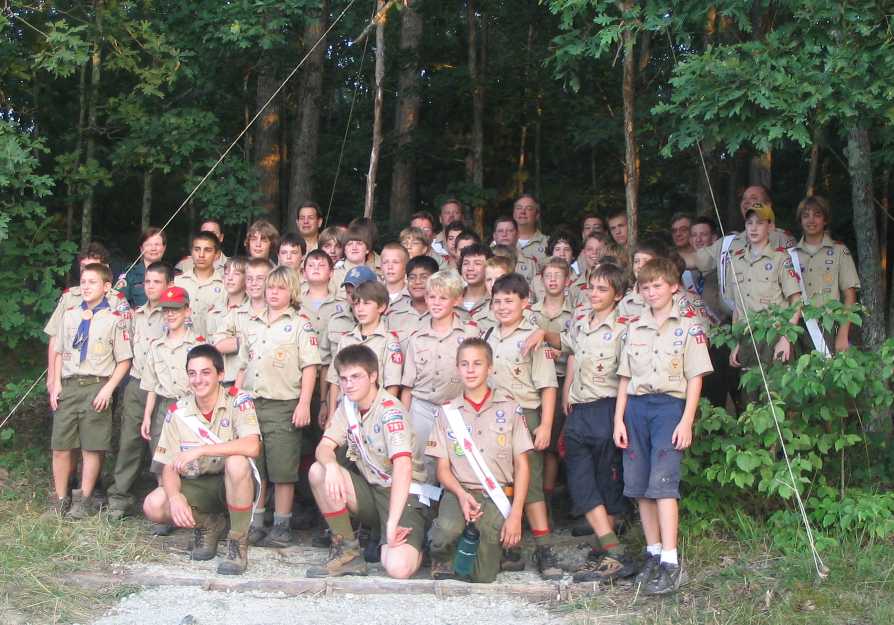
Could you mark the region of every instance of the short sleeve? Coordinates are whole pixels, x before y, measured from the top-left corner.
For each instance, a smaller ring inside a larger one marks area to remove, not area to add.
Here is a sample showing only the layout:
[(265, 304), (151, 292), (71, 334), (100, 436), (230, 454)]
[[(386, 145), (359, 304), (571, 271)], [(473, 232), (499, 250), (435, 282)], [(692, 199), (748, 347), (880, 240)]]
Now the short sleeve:
[(853, 258), (849, 250), (845, 247), (841, 245), (839, 259), (839, 287), (842, 291), (851, 288), (860, 289), (861, 286), (859, 276), (857, 272)]
[(542, 344), (532, 352), (532, 371), (531, 369), (532, 380), (536, 389), (539, 390), (546, 388), (558, 388), (558, 383), (555, 368), (554, 360), (547, 357), (547, 352), (545, 344)]
[(155, 392), (158, 384), (158, 380), (155, 371), (155, 362), (154, 351), (151, 347), (147, 350), (146, 359), (141, 372), (140, 389), (149, 392)]
[(303, 327), (297, 334), (299, 353), (299, 365), (301, 369), (311, 366), (321, 365), (321, 361), (318, 343), (318, 337), (310, 321), (306, 320)]
[(383, 386), (387, 388), (391, 386), (400, 386), (402, 379), (404, 361), (403, 352), (397, 337), (390, 335), (387, 340), (383, 366)]
[(699, 324), (693, 324), (688, 328), (687, 335), (687, 339), (684, 352), (684, 374), (687, 380), (692, 379), (698, 376), (711, 373), (713, 369), (708, 350), (708, 338), (703, 326)]
[(259, 427), (255, 405), (252, 399), (246, 395), (241, 396), (237, 394), (233, 399), (232, 407), (230, 411), (232, 415), (233, 428), (236, 438), (242, 438), (253, 435), (261, 437), (261, 433)]
[(512, 451), (514, 456), (533, 450), (534, 446), (525, 420), (523, 417), (523, 412), (521, 406), (516, 406), (514, 411), (512, 439)]
[(444, 423), (445, 419), (441, 408), (436, 411), (435, 420), (435, 425), (432, 429), (429, 439), (426, 444), (425, 451), (426, 455), (437, 458), (448, 458), (448, 446)]
[(384, 409), (380, 418), (387, 456), (390, 459), (404, 455), (413, 456), (413, 431), (402, 408), (395, 406)]
[(65, 293), (59, 299), (55, 308), (50, 318), (44, 328), (44, 333), (51, 337), (59, 336), (61, 333), (62, 318), (64, 313)]
[(631, 378), (632, 376), (630, 368), (628, 347), (630, 335), (633, 330), (632, 328), (628, 328), (626, 332), (626, 336), (618, 341), (618, 366), (617, 375), (618, 377)]
[(161, 433), (153, 458), (153, 462), (165, 465), (170, 464), (179, 452), (180, 442), (176, 426), (172, 422), (173, 412), (169, 409), (165, 415), (164, 421)]
[(407, 347), (404, 356), (404, 361), (401, 379), (401, 386), (412, 389), (415, 385), (417, 374), (415, 359), (415, 349), (413, 341), (407, 341)]
[(340, 405), (329, 421), (322, 437), (328, 438), (340, 447), (344, 445), (347, 439), (347, 420), (344, 411), (343, 405)]
[(783, 296), (787, 299), (793, 295), (802, 293), (801, 280), (794, 268), (792, 260), (790, 256), (786, 254), (783, 262), (779, 263), (780, 267), (780, 276), (779, 280)]
[(113, 351), (116, 364), (133, 358), (133, 348), (128, 336), (128, 327), (129, 323), (127, 319), (122, 318), (115, 323), (113, 330)]

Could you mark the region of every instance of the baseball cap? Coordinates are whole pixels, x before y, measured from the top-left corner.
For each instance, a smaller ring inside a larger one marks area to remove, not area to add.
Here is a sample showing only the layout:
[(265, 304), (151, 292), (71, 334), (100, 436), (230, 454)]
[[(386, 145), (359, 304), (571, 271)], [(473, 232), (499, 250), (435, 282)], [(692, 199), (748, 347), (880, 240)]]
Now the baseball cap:
[(754, 213), (761, 219), (770, 222), (775, 222), (775, 213), (769, 205), (758, 202), (752, 205), (745, 213), (746, 220), (750, 214)]
[(347, 273), (343, 282), (343, 285), (349, 284), (355, 288), (361, 284), (368, 282), (373, 282), (377, 280), (376, 274), (367, 266), (363, 265), (352, 268), (348, 273)]
[(189, 306), (189, 295), (187, 291), (181, 287), (173, 286), (165, 290), (162, 294), (159, 301), (159, 306), (162, 308), (180, 309)]

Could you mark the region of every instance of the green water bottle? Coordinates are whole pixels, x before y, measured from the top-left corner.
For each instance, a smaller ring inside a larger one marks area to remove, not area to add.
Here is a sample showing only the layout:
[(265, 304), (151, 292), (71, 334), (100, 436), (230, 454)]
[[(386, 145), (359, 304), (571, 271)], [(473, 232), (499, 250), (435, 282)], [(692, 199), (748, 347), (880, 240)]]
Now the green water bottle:
[(476, 526), (470, 522), (466, 526), (457, 543), (454, 564), (454, 571), (456, 575), (464, 577), (471, 577), (474, 570), (480, 539), (480, 533)]

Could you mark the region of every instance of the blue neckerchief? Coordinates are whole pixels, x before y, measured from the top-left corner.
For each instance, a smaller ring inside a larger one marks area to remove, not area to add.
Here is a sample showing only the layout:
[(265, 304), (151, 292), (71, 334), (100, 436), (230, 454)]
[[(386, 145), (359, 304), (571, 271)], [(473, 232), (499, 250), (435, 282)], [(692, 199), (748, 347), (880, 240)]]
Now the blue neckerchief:
[[(83, 363), (87, 357), (88, 349), (88, 343), (90, 326), (93, 318), (99, 311), (110, 308), (108, 300), (104, 297), (96, 307), (92, 309), (90, 318), (84, 318), (83, 314), (75, 336), (73, 342), (73, 348), (78, 349), (80, 353), (80, 362)], [(82, 301), (80, 307), (83, 312), (89, 309), (86, 301)]]

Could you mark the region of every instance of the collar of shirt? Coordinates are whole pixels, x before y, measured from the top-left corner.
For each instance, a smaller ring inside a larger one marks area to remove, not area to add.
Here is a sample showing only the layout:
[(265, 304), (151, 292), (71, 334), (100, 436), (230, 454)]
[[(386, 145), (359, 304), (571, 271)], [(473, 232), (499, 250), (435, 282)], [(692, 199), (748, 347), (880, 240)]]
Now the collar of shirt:
[[(632, 323), (635, 328), (641, 328), (646, 327), (657, 331), (660, 329), (653, 315), (650, 307), (646, 306), (637, 320)], [(679, 310), (679, 306), (677, 300), (672, 300), (672, 304), (670, 313), (664, 323), (672, 319), (679, 320), (683, 317), (682, 316)]]
[[(388, 333), (384, 323), (384, 318), (380, 318), (378, 324), (371, 334), (365, 336), (367, 339), (372, 336), (380, 336), (387, 337)], [(361, 330), (359, 322), (351, 329), (350, 334), (358, 340), (363, 341), (364, 337), (361, 333)]]
[(503, 335), (501, 325), (498, 323), (494, 331), (498, 339), (502, 341), (507, 340), (519, 332), (530, 332), (538, 329), (536, 325), (531, 320), (528, 315), (523, 315), (521, 322), (509, 335)]
[(228, 397), (226, 389), (220, 386), (218, 392), (218, 396), (212, 411), (212, 417), (209, 423), (198, 405), (194, 393), (190, 392), (178, 402), (178, 407), (182, 408), (187, 414), (200, 417), (202, 421), (207, 422), (209, 429), (219, 422), (222, 417), (227, 412)]
[(556, 314), (550, 317), (545, 310), (545, 299), (537, 302), (530, 306), (530, 310), (542, 315), (551, 321), (559, 317), (564, 313), (573, 313), (575, 308), (571, 305), (570, 298), (566, 296), (563, 299), (563, 304), (561, 310)]
[(288, 306), (283, 313), (272, 322), (268, 321), (269, 317), (269, 308), (265, 308), (263, 312), (255, 317), (265, 322), (268, 326), (274, 323), (278, 323), (284, 319), (293, 320), (299, 317), (299, 313), (292, 306)]
[(605, 327), (611, 328), (616, 324), (620, 314), (617, 305), (606, 318), (593, 328), (592, 322), (595, 318), (596, 312), (592, 311), (582, 319), (581, 329), (584, 333), (589, 334), (594, 333)]
[(179, 275), (178, 278), (184, 278), (192, 281), (199, 285), (205, 285), (214, 282), (223, 282), (223, 273), (221, 269), (216, 266), (209, 279), (205, 281), (200, 281), (198, 277), (195, 273), (195, 267), (193, 266)]
[[(822, 239), (821, 243), (817, 247), (821, 249), (826, 247), (833, 248), (836, 242), (832, 240), (828, 232), (825, 232)], [(802, 237), (798, 242), (795, 247), (797, 249), (803, 251), (807, 251), (807, 247), (806, 238)]]
[[(430, 336), (436, 338), (440, 338), (434, 330), (432, 326), (432, 319), (427, 312), (423, 317), (424, 321), (416, 331), (414, 332), (415, 336)], [(465, 327), (467, 322), (462, 320), (457, 313), (454, 313), (451, 328), (447, 335), (448, 336), (456, 330), (463, 330)]]

